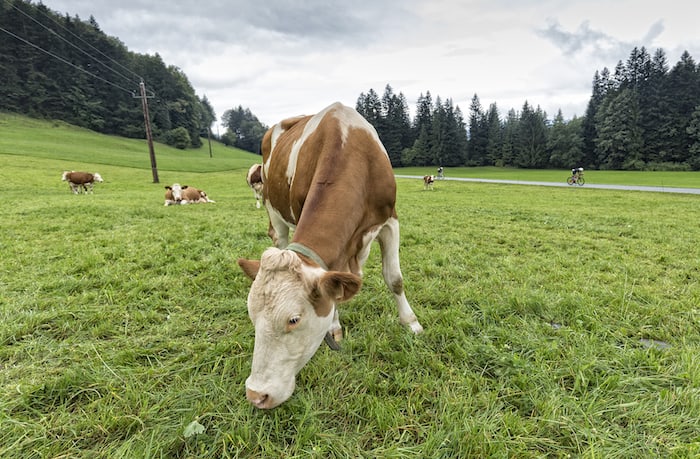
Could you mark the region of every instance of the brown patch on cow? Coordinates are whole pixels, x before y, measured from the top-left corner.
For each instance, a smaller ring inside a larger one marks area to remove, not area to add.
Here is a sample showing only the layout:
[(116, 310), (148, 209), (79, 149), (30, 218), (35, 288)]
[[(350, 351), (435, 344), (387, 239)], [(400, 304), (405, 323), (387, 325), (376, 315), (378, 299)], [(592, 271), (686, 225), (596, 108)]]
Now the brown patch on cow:
[(321, 317), (325, 317), (332, 312), (332, 308), (334, 303), (344, 302), (349, 300), (358, 293), (362, 285), (362, 281), (360, 277), (351, 273), (343, 272), (333, 271), (326, 273), (322, 276), (312, 285), (309, 295), (309, 299), (317, 315)]

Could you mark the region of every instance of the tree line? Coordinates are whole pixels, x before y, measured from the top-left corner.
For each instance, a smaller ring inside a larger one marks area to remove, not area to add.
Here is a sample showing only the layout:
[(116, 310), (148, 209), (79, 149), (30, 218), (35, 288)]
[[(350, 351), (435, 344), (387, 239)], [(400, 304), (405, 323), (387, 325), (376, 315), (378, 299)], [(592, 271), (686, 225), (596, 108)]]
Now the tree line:
[(626, 62), (619, 61), (613, 72), (606, 68), (594, 73), (591, 96), (584, 116), (565, 121), (560, 109), (552, 120), (540, 107), (534, 107), (525, 101), (519, 113), (512, 108), (503, 117), (495, 103), (484, 109), (476, 93), (472, 98), (466, 123), (459, 106), (454, 106), (451, 99), (441, 100), (439, 96), (433, 101), (429, 91), (417, 99), (415, 119), (411, 122), (405, 96), (387, 85), (381, 97), (372, 89), (357, 98), (356, 108), (376, 128), (394, 166), (506, 166), (522, 168), (566, 168), (579, 166), (595, 169), (647, 170), (700, 170), (700, 67), (686, 51), (678, 63), (670, 69), (664, 50), (658, 49), (652, 57), (645, 48), (635, 47)]

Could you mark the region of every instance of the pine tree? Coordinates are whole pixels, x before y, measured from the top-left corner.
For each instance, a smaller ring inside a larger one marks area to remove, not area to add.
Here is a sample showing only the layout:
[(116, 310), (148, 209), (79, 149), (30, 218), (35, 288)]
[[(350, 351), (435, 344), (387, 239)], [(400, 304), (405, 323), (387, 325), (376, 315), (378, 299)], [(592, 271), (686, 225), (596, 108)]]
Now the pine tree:
[(621, 169), (625, 168), (640, 169), (640, 154), (642, 142), (641, 128), (639, 126), (639, 110), (636, 97), (631, 89), (625, 88), (614, 96), (606, 98), (596, 116), (598, 136), (596, 140), (596, 150), (601, 168), (608, 169)]
[(682, 55), (680, 60), (671, 70), (668, 77), (669, 109), (672, 124), (674, 129), (668, 141), (668, 149), (662, 161), (681, 163), (687, 159), (692, 141), (687, 132), (688, 125), (697, 105), (700, 105), (700, 74), (694, 60), (686, 50)]
[(502, 125), (499, 116), (498, 109), (496, 103), (492, 103), (487, 111), (485, 117), (486, 139), (487, 137), (486, 152), (486, 165), (502, 165), (502, 148), (503, 138)]
[(474, 166), (481, 166), (487, 164), (488, 129), (487, 129), (485, 116), (477, 94), (474, 94), (470, 107), (468, 146), (467, 149), (467, 165)]
[(689, 149), (689, 156), (687, 162), (691, 169), (696, 171), (700, 170), (700, 105), (697, 105), (691, 117), (691, 119), (686, 130), (691, 142)]
[(560, 168), (580, 167), (582, 163), (582, 138), (581, 134), (582, 120), (578, 118), (575, 118), (566, 124), (561, 110), (559, 110), (553, 121), (548, 139), (547, 146), (549, 157), (548, 165), (551, 167)]
[(533, 111), (529, 104), (526, 100), (523, 107), (517, 129), (517, 141), (515, 150), (516, 160), (516, 166), (524, 168), (541, 168), (546, 167), (548, 159), (547, 152), (547, 135), (546, 116), (539, 107)]

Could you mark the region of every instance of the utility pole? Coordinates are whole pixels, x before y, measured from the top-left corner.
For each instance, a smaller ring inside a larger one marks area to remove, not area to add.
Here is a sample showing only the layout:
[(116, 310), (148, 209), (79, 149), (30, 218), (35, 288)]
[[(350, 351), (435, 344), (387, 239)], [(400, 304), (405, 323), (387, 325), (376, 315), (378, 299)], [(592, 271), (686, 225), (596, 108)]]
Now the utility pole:
[(149, 114), (148, 109), (147, 98), (153, 96), (147, 96), (143, 79), (140, 81), (140, 99), (141, 97), (144, 116), (147, 140), (149, 148), (149, 153), (153, 179), (153, 183), (159, 183), (158, 173), (157, 169), (156, 160), (153, 144), (152, 134)]
[(208, 139), (209, 149), (210, 158), (214, 157), (213, 156), (212, 154), (211, 135), (211, 131), (209, 127), (207, 127), (207, 135)]

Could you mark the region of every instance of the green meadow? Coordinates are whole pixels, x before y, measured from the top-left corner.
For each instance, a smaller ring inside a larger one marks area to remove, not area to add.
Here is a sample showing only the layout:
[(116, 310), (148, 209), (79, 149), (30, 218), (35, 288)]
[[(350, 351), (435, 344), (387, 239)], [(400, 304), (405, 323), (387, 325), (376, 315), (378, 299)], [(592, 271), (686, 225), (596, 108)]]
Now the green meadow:
[[(393, 301), (382, 281), (378, 247), (374, 247), (366, 265), (361, 293), (340, 308), (345, 337), (338, 352), (322, 346), (298, 376), (296, 391), (289, 401), (272, 411), (258, 411), (245, 400), (244, 382), (250, 369), (255, 332), (247, 316), (246, 299), (250, 283), (237, 266), (237, 257), (257, 258), (269, 244), (266, 211), (258, 209), (244, 178), (249, 166), (260, 157), (214, 143), (211, 158), (208, 147), (183, 151), (156, 144), (160, 183), (153, 184), (146, 141), (109, 137), (63, 124), (0, 114), (0, 255), (0, 457), (7, 458), (337, 458), (570, 457), (599, 458), (663, 457), (700, 457), (700, 197), (695, 195), (442, 181), (426, 192), (420, 179), (398, 179), (398, 211), (401, 223), (401, 260), (408, 298), (426, 331), (416, 337), (399, 324)], [(587, 171), (587, 179), (602, 183), (698, 187), (697, 173)], [(565, 180), (566, 171), (446, 169), (447, 176), (542, 180)], [(176, 182), (203, 188), (216, 203), (165, 207), (163, 186)], [(97, 171), (105, 178), (91, 195), (73, 195), (60, 175), (66, 169)], [(419, 176), (434, 171), (428, 168), (396, 173)]]

